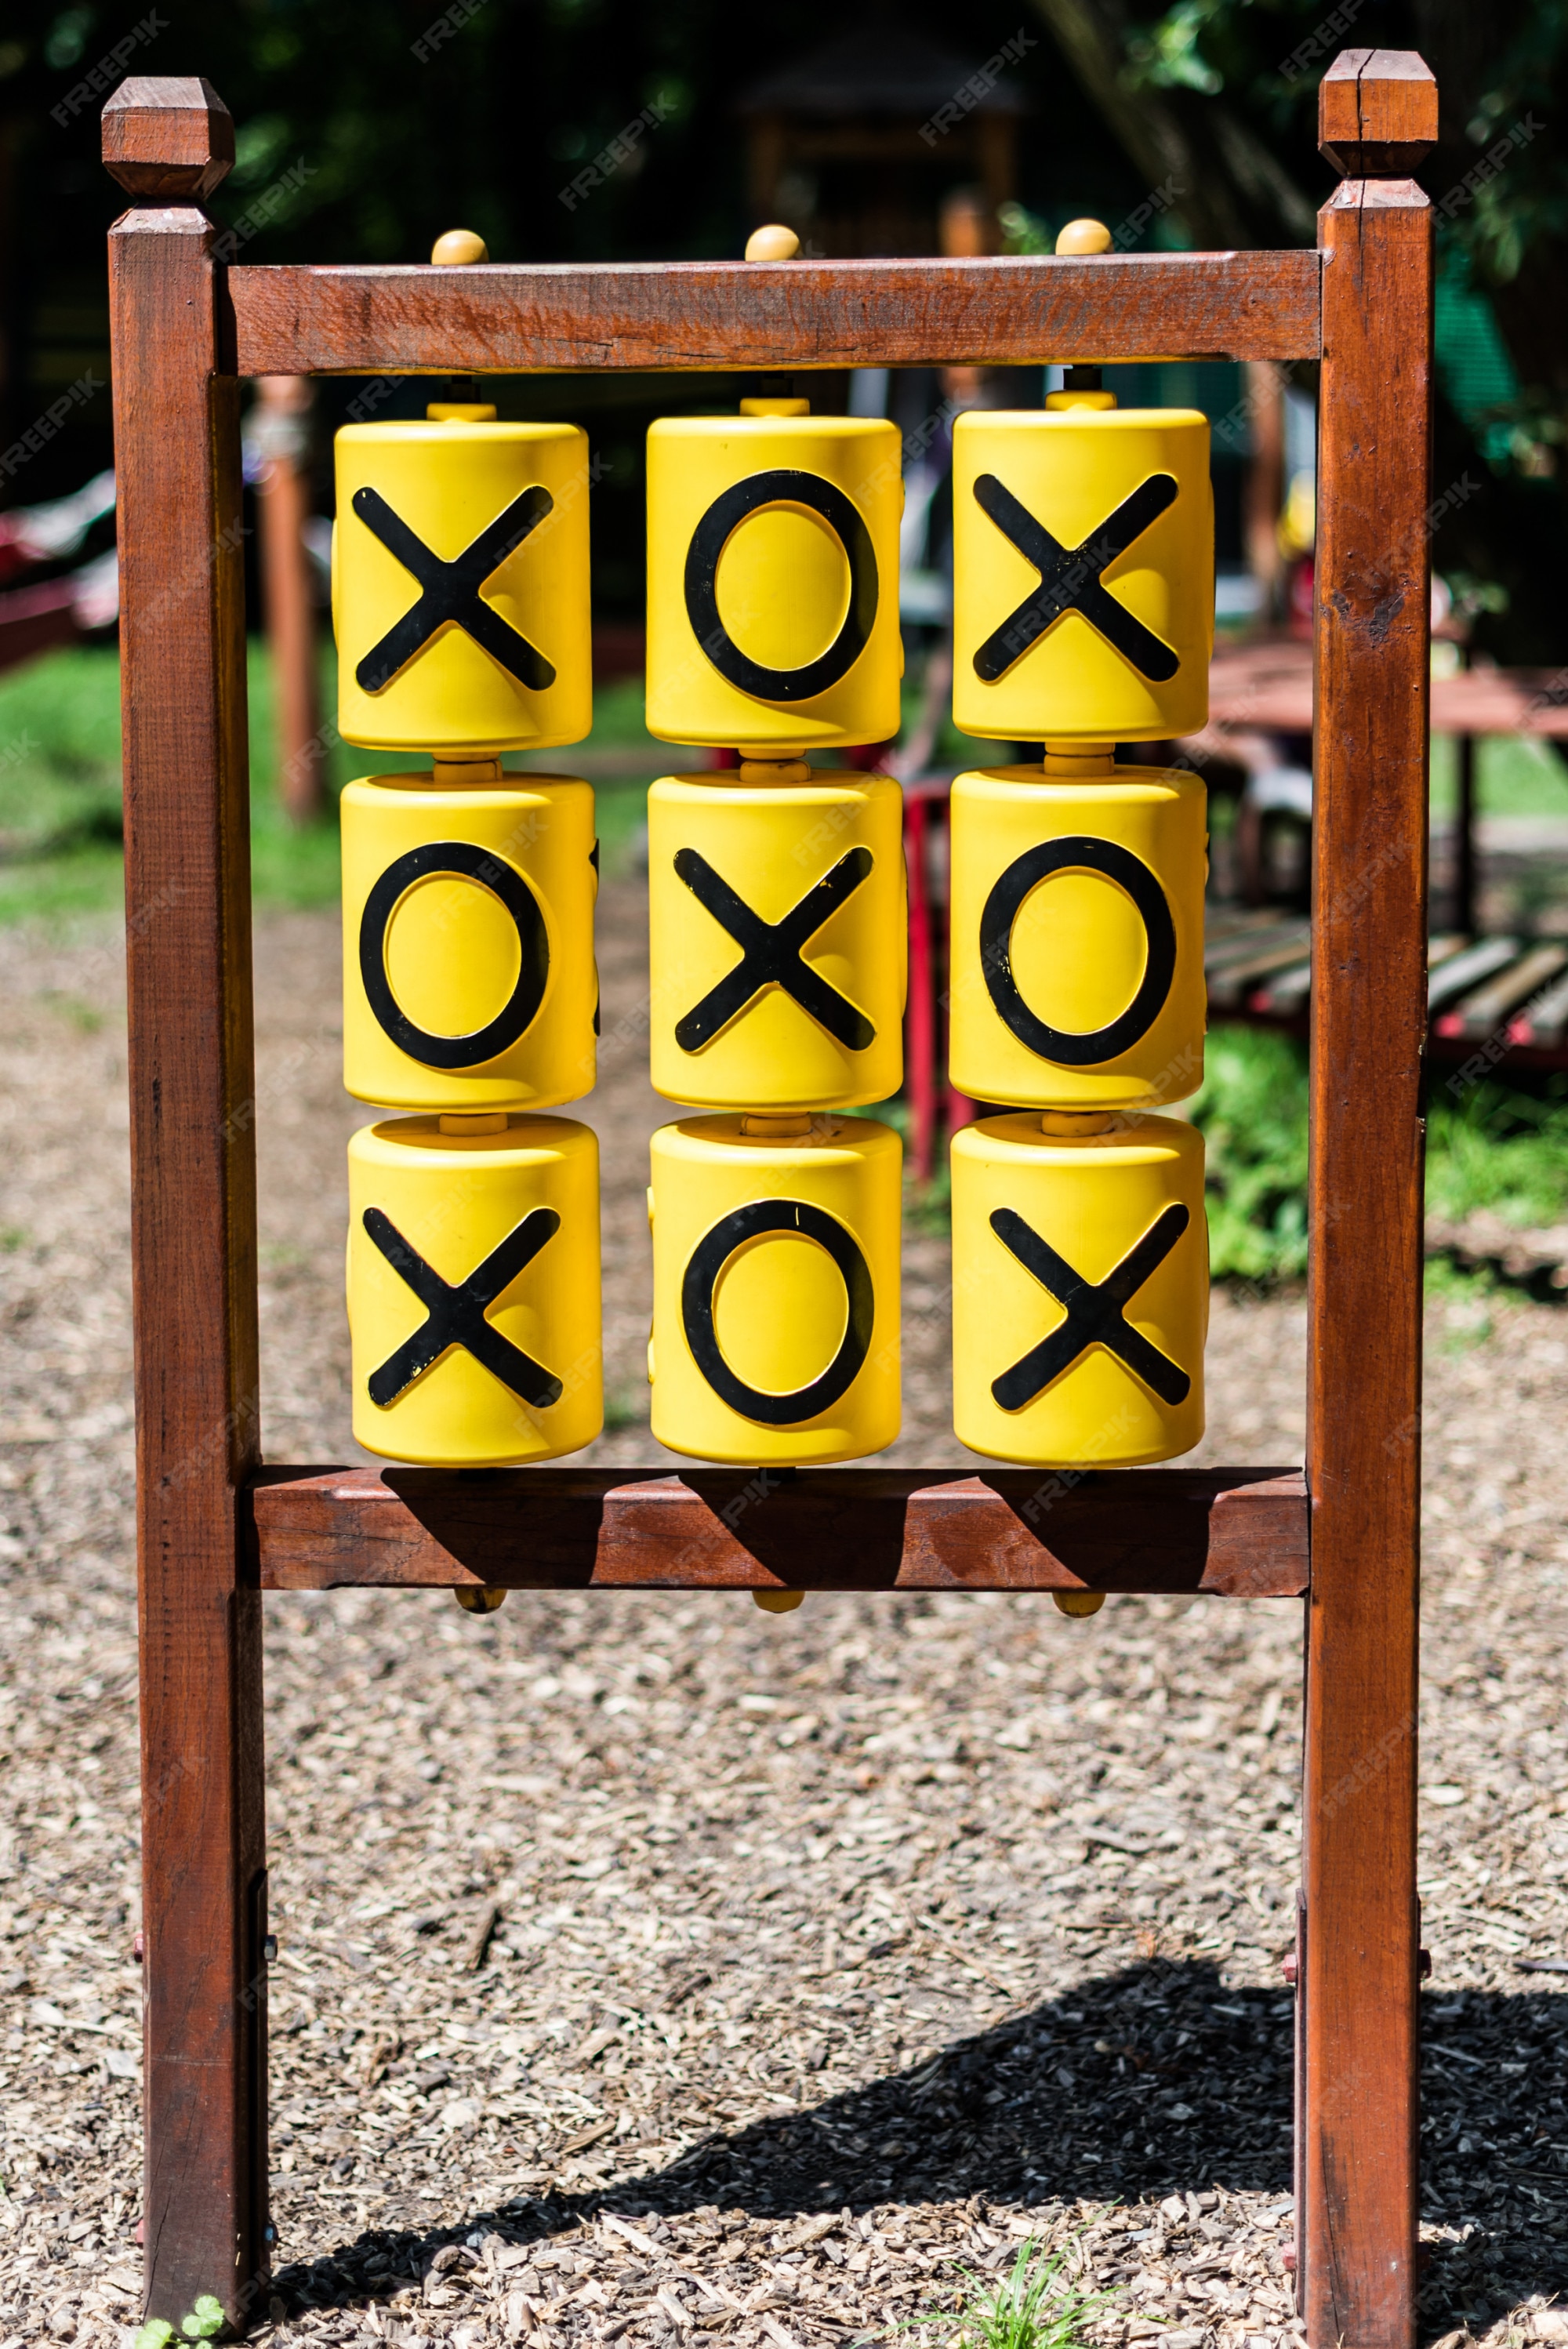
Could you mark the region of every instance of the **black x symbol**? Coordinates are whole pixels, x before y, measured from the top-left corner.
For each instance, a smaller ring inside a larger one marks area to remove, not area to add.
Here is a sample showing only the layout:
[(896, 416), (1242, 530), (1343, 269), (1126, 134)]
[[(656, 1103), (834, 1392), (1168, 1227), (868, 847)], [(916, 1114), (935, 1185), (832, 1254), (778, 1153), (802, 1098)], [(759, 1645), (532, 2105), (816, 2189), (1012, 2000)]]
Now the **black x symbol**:
[(450, 1347), (462, 1346), (511, 1391), (532, 1407), (544, 1410), (561, 1399), (563, 1383), (513, 1344), (484, 1318), (486, 1310), (559, 1229), (561, 1219), (556, 1210), (543, 1206), (531, 1211), (461, 1284), (449, 1286), (405, 1239), (381, 1208), (366, 1207), (362, 1221), (369, 1237), (428, 1309), (428, 1319), (367, 1380), (369, 1397), (377, 1406), (388, 1406)]
[(875, 1039), (875, 1027), (854, 1004), (801, 960), (801, 948), (864, 881), (872, 869), (872, 853), (861, 843), (848, 851), (777, 925), (764, 922), (697, 852), (685, 847), (675, 855), (675, 871), (697, 899), (743, 948), (743, 958), (676, 1025), (676, 1039), (682, 1050), (696, 1051), (709, 1041), (769, 983), (777, 984), (838, 1041), (852, 1051), (865, 1050)]
[(1179, 1405), (1190, 1392), (1190, 1377), (1124, 1319), (1124, 1309), (1187, 1229), (1191, 1213), (1185, 1204), (1174, 1203), (1165, 1208), (1143, 1236), (1101, 1283), (1089, 1283), (1010, 1208), (996, 1208), (990, 1216), (991, 1226), (1012, 1254), (1066, 1309), (1068, 1319), (992, 1384), (993, 1396), (1003, 1410), (1021, 1411), (1095, 1342), (1119, 1357), (1167, 1405)]
[(529, 689), (542, 692), (554, 682), (555, 667), (492, 606), (480, 600), (480, 589), (553, 508), (553, 499), (541, 484), (531, 485), (450, 563), (434, 554), (373, 487), (362, 487), (354, 493), (352, 510), (421, 585), (420, 598), (357, 664), (356, 682), (366, 693), (377, 693), (449, 621), (458, 625)]
[(1177, 656), (1101, 584), (1101, 572), (1140, 537), (1176, 499), (1179, 485), (1171, 474), (1151, 475), (1079, 546), (1067, 550), (994, 474), (983, 474), (975, 481), (975, 497), (985, 513), (1040, 574), (1040, 584), (974, 655), (975, 670), (985, 682), (996, 682), (1057, 618), (1076, 608), (1140, 672), (1153, 681), (1169, 681), (1180, 666)]

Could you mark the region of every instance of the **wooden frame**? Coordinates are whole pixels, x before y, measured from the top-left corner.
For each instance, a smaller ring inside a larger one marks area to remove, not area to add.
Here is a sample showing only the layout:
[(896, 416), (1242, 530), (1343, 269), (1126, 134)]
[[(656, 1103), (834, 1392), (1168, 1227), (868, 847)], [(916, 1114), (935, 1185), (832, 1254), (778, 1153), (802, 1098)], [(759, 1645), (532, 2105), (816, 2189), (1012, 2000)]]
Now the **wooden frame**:
[[(1298, 2033), (1297, 2286), (1311, 2349), (1408, 2349), (1415, 2340), (1418, 1922), (1414, 1885), (1431, 211), (1404, 175), (1436, 136), (1436, 87), (1418, 58), (1347, 52), (1320, 92), (1324, 150), (1346, 176), (1322, 212), (1316, 251), (1056, 260), (552, 268), (240, 268), (198, 207), (232, 160), (232, 124), (205, 82), (133, 78), (109, 100), (103, 130), (108, 164), (134, 199), (109, 235), (119, 484), (144, 1779), (148, 2305), (173, 2318), (214, 2292), (242, 2327), (265, 2293), (267, 2214), (261, 1605), (264, 1588), (480, 1582), (1306, 1592), (1307, 1697)], [(738, 1481), (723, 1471), (648, 1480), (537, 1470), (461, 1485), (438, 1472), (260, 1469), (238, 379), (243, 373), (868, 365), (1218, 354), (1321, 362), (1309, 1419), (1305, 1480), (1295, 1473), (1150, 1470), (1039, 1482), (1019, 1471), (932, 1483), (884, 1470)]]

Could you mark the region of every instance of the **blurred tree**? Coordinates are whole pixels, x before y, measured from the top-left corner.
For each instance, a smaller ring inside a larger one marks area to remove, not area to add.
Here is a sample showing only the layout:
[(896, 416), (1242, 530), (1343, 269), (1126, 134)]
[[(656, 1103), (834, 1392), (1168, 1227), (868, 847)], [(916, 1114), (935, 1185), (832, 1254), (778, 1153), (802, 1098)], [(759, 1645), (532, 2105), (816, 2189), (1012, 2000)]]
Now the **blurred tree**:
[[(104, 99), (125, 74), (205, 74), (236, 120), (238, 163), (210, 208), (242, 263), (422, 261), (440, 231), (459, 223), (479, 231), (498, 260), (647, 259), (738, 254), (750, 227), (740, 92), (845, 29), (846, 11), (833, 0), (780, 0), (766, 12), (737, 11), (709, 0), (386, 0), (370, 8), (355, 0), (0, 0), (0, 450), (83, 372), (108, 378), (104, 233), (124, 202), (98, 162), (98, 118)], [(955, 35), (944, 0), (896, 0), (896, 22), (959, 47), (976, 63), (1013, 44), (998, 70), (1027, 106), (1018, 193), (1040, 212), (1093, 209), (1121, 220), (1140, 192), (1130, 167), (1083, 109), (1044, 31), (1033, 22), (1021, 43), (1018, 0), (973, 0)], [(0, 480), (0, 503), (30, 502), (74, 487), (108, 460), (108, 400), (93, 396), (17, 477)], [(849, 18), (887, 23), (873, 0), (861, 0)], [(950, 178), (965, 175), (955, 139)]]
[[(1514, 378), (1485, 403), (1457, 382), (1439, 424), (1439, 483), (1471, 473), (1480, 486), (1443, 523), (1441, 567), (1475, 582), (1487, 641), (1509, 659), (1568, 657), (1568, 605), (1558, 576), (1566, 515), (1558, 478), (1568, 397), (1568, 171), (1552, 109), (1568, 39), (1568, 0), (1042, 0), (1021, 16), (1017, 0), (970, 0), (959, 24), (945, 0), (786, 0), (755, 14), (696, 0), (387, 0), (371, 9), (354, 0), (0, 0), (0, 448), (72, 384), (108, 377), (102, 235), (120, 202), (98, 162), (98, 113), (123, 73), (207, 74), (236, 118), (239, 163), (211, 207), (242, 262), (418, 260), (447, 226), (476, 228), (499, 259), (586, 260), (732, 254), (749, 228), (738, 93), (853, 24), (897, 21), (981, 58), (1011, 47), (1006, 78), (1028, 99), (1020, 142), (1020, 219), (1032, 216), (1043, 240), (1076, 212), (1126, 223), (1145, 206), (1145, 239), (1220, 245), (1305, 243), (1333, 178), (1315, 154), (1315, 90), (1325, 66), (1344, 45), (1420, 47), (1439, 77), (1443, 140), (1423, 177), (1439, 206), (1449, 326), (1490, 305)], [(74, 487), (109, 460), (108, 399), (93, 393), (25, 470), (0, 484), (4, 503), (26, 503)]]
[[(1568, 61), (1566, 0), (1033, 0), (1106, 124), (1150, 188), (1166, 188), (1196, 245), (1299, 243), (1313, 234), (1313, 215), (1333, 182), (1315, 149), (1316, 83), (1342, 47), (1418, 48), (1438, 76), (1441, 104), (1440, 142), (1420, 174), (1436, 204), (1440, 266), (1437, 481), (1474, 484), (1445, 518), (1434, 559), (1476, 608), (1478, 642), (1515, 662), (1568, 657), (1568, 599), (1563, 595), (1561, 548), (1568, 518), (1560, 474), (1568, 445), (1568, 157), (1553, 115)], [(1475, 398), (1474, 346), (1493, 317), (1511, 367), (1484, 404)]]

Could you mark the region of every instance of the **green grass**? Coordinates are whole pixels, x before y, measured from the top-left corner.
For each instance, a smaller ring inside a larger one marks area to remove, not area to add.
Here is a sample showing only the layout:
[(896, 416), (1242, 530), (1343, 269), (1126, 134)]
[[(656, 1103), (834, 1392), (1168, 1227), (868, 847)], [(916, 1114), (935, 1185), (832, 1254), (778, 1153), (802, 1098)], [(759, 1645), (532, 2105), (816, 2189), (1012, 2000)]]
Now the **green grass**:
[[(1211, 1240), (1214, 1275), (1265, 1281), (1296, 1278), (1305, 1269), (1307, 1096), (1305, 1048), (1294, 1039), (1251, 1028), (1221, 1025), (1207, 1039), (1205, 1080), (1190, 1112), (1206, 1136)], [(1568, 1097), (1531, 1095), (1491, 1081), (1451, 1094), (1437, 1072), (1428, 1115), (1427, 1204), (1429, 1214), (1455, 1223), (1483, 1210), (1519, 1228), (1553, 1225), (1568, 1216)]]
[(1215, 1276), (1266, 1280), (1300, 1277), (1306, 1266), (1307, 1089), (1305, 1050), (1292, 1038), (1250, 1028), (1223, 1026), (1212, 1030), (1206, 1043), (1204, 1083), (1191, 1103), (1191, 1116), (1205, 1135), (1212, 1267)]
[[(61, 650), (0, 676), (0, 919), (42, 918), (52, 923), (119, 907), (122, 890), (119, 657), (113, 648), (89, 647)], [(270, 662), (263, 647), (253, 644), (248, 659), (253, 787), (253, 864), (254, 894), (261, 904), (327, 905), (337, 895), (339, 869), (335, 814), (300, 833), (288, 824), (278, 799)], [(334, 801), (356, 756), (339, 744), (328, 760)], [(331, 708), (331, 673), (324, 678), (324, 707)]]
[[(1486, 814), (1568, 816), (1568, 764), (1550, 741), (1506, 737), (1483, 738), (1478, 742), (1476, 783), (1479, 806)], [(1451, 737), (1434, 736), (1431, 748), (1430, 802), (1433, 815), (1439, 820), (1452, 818), (1457, 800), (1457, 745)]]
[[(123, 895), (119, 655), (112, 647), (89, 647), (57, 651), (0, 676), (0, 920), (41, 919), (53, 925), (119, 907)], [(329, 805), (322, 820), (301, 831), (288, 823), (278, 795), (276, 739), (271, 660), (264, 644), (253, 638), (247, 649), (253, 898), (259, 905), (297, 907), (335, 904), (341, 878), (335, 803), (346, 781), (366, 771), (404, 771), (429, 763), (416, 754), (373, 754), (333, 740), (325, 759)], [(645, 812), (645, 785), (670, 756), (645, 730), (641, 680), (624, 678), (596, 695), (593, 747), (646, 750), (647, 778), (603, 781), (596, 790), (604, 871), (624, 870)], [(335, 664), (330, 646), (323, 653), (319, 704), (325, 715), (335, 707)], [(558, 762), (569, 772), (573, 755), (567, 750)]]
[(36, 913), (62, 918), (117, 903), (121, 889), (119, 771), (119, 665), (115, 653), (82, 648), (56, 653), (0, 677), (0, 919)]
[(637, 677), (623, 677), (595, 690), (592, 742), (595, 749), (646, 749), (651, 776), (669, 759), (669, 750), (648, 733), (645, 722), (644, 682)]
[(1429, 1214), (1458, 1222), (1470, 1213), (1483, 1210), (1519, 1228), (1553, 1225), (1568, 1215), (1568, 1100), (1529, 1096), (1494, 1082), (1472, 1085), (1457, 1099), (1437, 1087), (1429, 1112), (1427, 1202)]
[[(1022, 2244), (1010, 2274), (974, 2292), (955, 2309), (914, 2320), (915, 2329), (937, 2328), (941, 2340), (954, 2349), (1083, 2349), (1086, 2327), (1115, 2294), (1082, 2292), (1065, 2273), (1066, 2248), (1047, 2255), (1031, 2238)], [(978, 2286), (982, 2280), (971, 2274), (967, 2282)]]
[(1462, 1268), (1444, 1256), (1429, 1258), (1424, 1268), (1424, 1296), (1429, 1310), (1429, 1341), (1448, 1357), (1463, 1354), (1490, 1339), (1495, 1327), (1491, 1303), (1499, 1292), (1500, 1285), (1487, 1268)]

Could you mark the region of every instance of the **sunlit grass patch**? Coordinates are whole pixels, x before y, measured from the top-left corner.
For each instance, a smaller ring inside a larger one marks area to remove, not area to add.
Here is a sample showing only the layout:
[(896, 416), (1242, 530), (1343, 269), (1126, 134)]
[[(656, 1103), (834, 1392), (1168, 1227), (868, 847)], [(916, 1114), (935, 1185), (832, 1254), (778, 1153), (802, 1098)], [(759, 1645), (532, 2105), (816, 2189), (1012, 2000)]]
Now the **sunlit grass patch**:
[[(1081, 2289), (1067, 2270), (1070, 2244), (1049, 2253), (1031, 2237), (1023, 2242), (1009, 2275), (975, 2291), (952, 2312), (940, 2312), (914, 2320), (913, 2328), (928, 2336), (933, 2332), (942, 2349), (1087, 2349), (1088, 2329), (1116, 2293)], [(971, 2273), (966, 2282), (977, 2287), (983, 2280)]]

